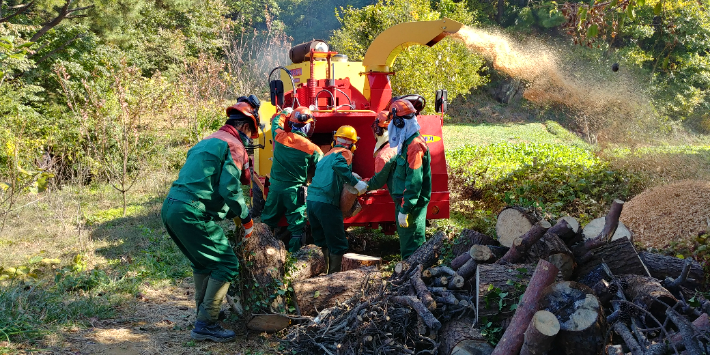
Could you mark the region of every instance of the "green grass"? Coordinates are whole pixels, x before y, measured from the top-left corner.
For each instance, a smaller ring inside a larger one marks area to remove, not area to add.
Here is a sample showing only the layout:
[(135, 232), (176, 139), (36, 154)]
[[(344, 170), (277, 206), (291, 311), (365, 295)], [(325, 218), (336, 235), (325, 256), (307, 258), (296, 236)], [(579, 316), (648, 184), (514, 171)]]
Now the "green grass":
[(541, 123), (512, 123), (492, 124), (488, 123), (480, 124), (444, 124), (443, 131), (447, 153), (462, 148), (466, 145), (486, 145), (505, 142), (510, 143), (541, 143), (571, 145), (588, 148), (592, 147), (575, 135), (571, 133), (555, 122), (551, 121)]

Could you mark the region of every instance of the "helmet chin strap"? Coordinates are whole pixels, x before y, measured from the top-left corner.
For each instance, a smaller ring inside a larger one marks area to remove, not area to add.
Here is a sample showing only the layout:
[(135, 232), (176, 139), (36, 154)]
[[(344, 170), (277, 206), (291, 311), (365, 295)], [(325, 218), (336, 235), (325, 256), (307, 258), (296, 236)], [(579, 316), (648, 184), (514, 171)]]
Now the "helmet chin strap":
[(373, 154), (374, 155), (383, 145), (389, 141), (389, 132), (385, 129), (383, 133), (380, 137), (380, 135), (376, 136), (376, 143)]

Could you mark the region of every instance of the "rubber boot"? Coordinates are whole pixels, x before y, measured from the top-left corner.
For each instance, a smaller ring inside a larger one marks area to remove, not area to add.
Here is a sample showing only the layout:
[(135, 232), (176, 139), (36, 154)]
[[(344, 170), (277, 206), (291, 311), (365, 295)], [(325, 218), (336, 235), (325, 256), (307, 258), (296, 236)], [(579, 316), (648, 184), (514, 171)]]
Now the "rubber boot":
[(302, 236), (300, 235), (293, 235), (290, 240), (289, 242), (289, 246), (288, 248), (290, 253), (294, 253), (299, 251), (302, 246)]
[(209, 278), (209, 274), (201, 274), (193, 273), (193, 279), (195, 287), (195, 296), (196, 310), (196, 314), (199, 313), (200, 306), (203, 301), (208, 282), (207, 282)]
[(191, 338), (198, 341), (209, 340), (217, 342), (224, 342), (233, 340), (236, 336), (235, 332), (222, 328), (218, 322), (221, 305), (231, 283), (208, 278), (207, 285), (203, 301), (200, 305), (195, 326), (191, 333)]
[(338, 255), (331, 253), (330, 252), (329, 259), (328, 274), (336, 273), (341, 271), (341, 267), (343, 255)]
[(326, 273), (328, 273), (329, 263), (329, 251), (327, 247), (321, 247), (321, 250), (323, 254), (325, 261)]

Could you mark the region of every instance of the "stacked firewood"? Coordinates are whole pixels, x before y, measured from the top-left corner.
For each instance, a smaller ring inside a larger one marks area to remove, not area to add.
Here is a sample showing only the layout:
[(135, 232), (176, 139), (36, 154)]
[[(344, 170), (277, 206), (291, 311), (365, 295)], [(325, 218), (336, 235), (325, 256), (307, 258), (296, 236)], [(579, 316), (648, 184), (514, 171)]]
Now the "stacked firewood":
[[(573, 217), (563, 217), (553, 224), (535, 218), (521, 208), (508, 208), (499, 214), (497, 226), (498, 240), (467, 229), (452, 247), (455, 258), (445, 265), (439, 262), (442, 247), (450, 242), (444, 233), (438, 233), (409, 258), (397, 264), (391, 277), (383, 280), (383, 273), (369, 269), (350, 270), (351, 276), (322, 275), (316, 285), (295, 297), (313, 300), (315, 295), (347, 295), (347, 299), (328, 296), (302, 316), (315, 316), (292, 328), (287, 337), (289, 352), (320, 354), (591, 354), (710, 354), (710, 303), (697, 290), (703, 287), (704, 275), (699, 264), (692, 260), (636, 251), (631, 239), (632, 235), (618, 222), (624, 202), (616, 200), (605, 217), (582, 228)], [(505, 330), (496, 344), (489, 344), (490, 336), (482, 336), (494, 326)]]

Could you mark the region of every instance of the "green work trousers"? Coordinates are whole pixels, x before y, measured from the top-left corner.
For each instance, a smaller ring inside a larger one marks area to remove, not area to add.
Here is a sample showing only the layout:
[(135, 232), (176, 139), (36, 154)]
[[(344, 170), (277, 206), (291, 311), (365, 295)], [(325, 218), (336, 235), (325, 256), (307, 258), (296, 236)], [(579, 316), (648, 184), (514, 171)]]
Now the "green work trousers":
[(395, 222), (399, 239), (401, 256), (403, 260), (407, 258), (415, 252), (425, 241), (426, 218), (428, 202), (423, 206), (416, 206), (412, 208), (408, 216), (408, 220), (409, 226), (406, 228), (400, 226), (396, 221), (401, 209), (401, 199), (397, 199), (399, 203), (395, 203), (396, 208), (395, 215)]
[(330, 253), (336, 255), (341, 255), (345, 254), (348, 248), (348, 243), (344, 227), (343, 216), (339, 207), (327, 203), (311, 201), (307, 201), (308, 220), (311, 226), (311, 231), (314, 241), (317, 246), (322, 248), (327, 247)]
[(298, 204), (298, 193), (299, 185), (287, 185), (279, 183), (272, 183), (270, 187), (265, 206), (261, 216), (262, 222), (266, 224), (273, 229), (276, 228), (281, 217), (285, 215), (288, 225), (288, 230), (293, 235), (303, 235), (305, 230), (306, 222), (306, 204)]
[(164, 201), (161, 213), (163, 223), (168, 233), (183, 253), (190, 261), (195, 274), (209, 275), (214, 279), (219, 281), (230, 282), (237, 276), (239, 263), (238, 259), (221, 227), (207, 214), (190, 204), (169, 198)]

